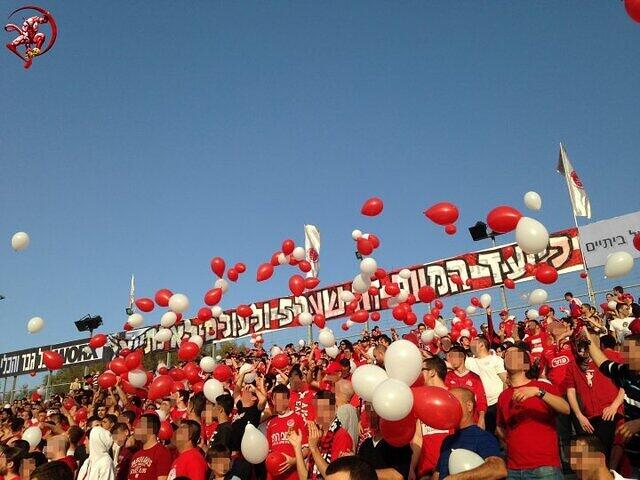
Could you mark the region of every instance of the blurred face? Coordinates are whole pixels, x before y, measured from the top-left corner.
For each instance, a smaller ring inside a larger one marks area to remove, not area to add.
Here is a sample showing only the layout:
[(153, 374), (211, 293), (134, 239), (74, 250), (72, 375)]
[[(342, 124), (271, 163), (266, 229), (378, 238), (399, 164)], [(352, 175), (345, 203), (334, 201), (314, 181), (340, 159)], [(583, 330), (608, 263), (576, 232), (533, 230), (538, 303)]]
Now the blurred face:
[(505, 363), (505, 368), (511, 373), (520, 372), (525, 371), (529, 369), (529, 364), (527, 356), (524, 352), (512, 347), (508, 349), (505, 353), (504, 357)]
[(134, 430), (134, 438), (139, 441), (144, 442), (151, 436), (153, 435), (153, 431), (151, 427), (148, 422), (148, 418), (141, 418)]
[(101, 406), (97, 408), (97, 416), (102, 419), (106, 415), (107, 411), (107, 410), (106, 406)]
[(50, 437), (47, 441), (46, 445), (43, 452), (48, 460), (52, 460), (55, 458), (56, 454), (62, 447), (62, 440), (55, 436), (54, 437)]
[(316, 421), (320, 426), (324, 427), (328, 427), (331, 422), (332, 422), (335, 415), (335, 405), (332, 405), (328, 399), (319, 399), (314, 401), (314, 405), (316, 409)]
[(215, 458), (208, 464), (215, 476), (220, 477), (224, 476), (229, 471), (230, 467), (230, 463), (231, 463), (229, 458), (221, 457), (223, 458)]
[(449, 362), (453, 369), (455, 369), (459, 368), (464, 364), (465, 358), (464, 354), (460, 352), (449, 352), (446, 356), (447, 361)]
[(5, 476), (8, 472), (8, 467), (6, 458), (4, 454), (5, 453), (0, 453), (0, 475)]
[(37, 419), (39, 423), (43, 423), (46, 422), (47, 419), (46, 412), (42, 411), (38, 413), (37, 418)]
[(113, 433), (112, 436), (113, 439), (116, 444), (122, 447), (126, 442), (128, 436), (128, 432), (126, 431), (122, 431), (118, 430)]
[(31, 473), (35, 470), (36, 466), (35, 463), (35, 459), (31, 458), (28, 458), (23, 460), (20, 469), (20, 477), (23, 478), (30, 478)]
[(605, 463), (603, 454), (592, 450), (586, 442), (582, 439), (573, 441), (570, 447), (570, 464), (572, 468), (577, 474), (579, 478), (588, 472), (592, 472), (596, 470)]
[(177, 448), (181, 451), (191, 446), (189, 439), (189, 428), (187, 424), (181, 424), (178, 428), (175, 433), (175, 443)]
[(287, 411), (289, 407), (289, 396), (284, 393), (275, 393), (273, 396), (274, 409), (277, 414), (281, 414)]
[(109, 419), (105, 417), (106, 418), (103, 418), (101, 422), (101, 426), (106, 430), (110, 431), (113, 427), (114, 424)]
[(447, 351), (451, 348), (452, 344), (452, 343), (449, 337), (443, 337), (440, 342), (440, 343), (442, 350)]
[(630, 369), (634, 371), (640, 371), (640, 340), (634, 340), (628, 339), (623, 342), (622, 348), (622, 353), (624, 358), (629, 365)]
[(384, 364), (384, 352), (380, 349), (376, 349), (374, 352), (374, 357), (377, 365), (382, 365)]
[(625, 304), (626, 305), (622, 305), (618, 310), (619, 316), (621, 318), (626, 318), (630, 316), (631, 310), (630, 306)]
[(470, 339), (467, 337), (461, 337), (460, 341), (461, 345), (465, 348), (469, 348), (470, 344)]

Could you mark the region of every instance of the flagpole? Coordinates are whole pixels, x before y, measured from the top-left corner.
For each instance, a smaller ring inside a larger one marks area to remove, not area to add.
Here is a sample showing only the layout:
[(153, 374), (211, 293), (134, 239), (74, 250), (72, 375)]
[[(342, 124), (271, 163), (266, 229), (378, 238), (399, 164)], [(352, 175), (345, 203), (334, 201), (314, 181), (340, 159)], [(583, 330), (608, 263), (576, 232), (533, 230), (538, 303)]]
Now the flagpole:
[(578, 242), (578, 247), (580, 251), (586, 276), (585, 280), (588, 291), (589, 300), (593, 306), (595, 303), (595, 296), (589, 270), (586, 259), (584, 255), (581, 243), (579, 227), (575, 213), (575, 208), (571, 194), (569, 180), (566, 169), (564, 150), (562, 143), (560, 143), (560, 154), (562, 159), (563, 173), (568, 191), (569, 196), (572, 209), (572, 213), (575, 227), (577, 231), (576, 238)]

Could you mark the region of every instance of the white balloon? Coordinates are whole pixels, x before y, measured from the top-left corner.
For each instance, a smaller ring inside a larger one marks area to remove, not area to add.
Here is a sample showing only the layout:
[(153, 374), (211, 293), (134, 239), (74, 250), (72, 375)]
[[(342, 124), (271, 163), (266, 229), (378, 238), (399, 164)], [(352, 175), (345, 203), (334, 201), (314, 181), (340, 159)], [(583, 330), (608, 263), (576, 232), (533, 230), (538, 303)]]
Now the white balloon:
[(92, 354), (92, 348), (87, 345), (88, 346), (83, 347), (83, 353), (88, 354), (88, 355)]
[(615, 311), (617, 306), (617, 302), (613, 300), (611, 301), (609, 301), (607, 305), (608, 305), (609, 309)]
[(163, 343), (171, 340), (172, 334), (172, 333), (169, 329), (165, 328), (160, 328), (156, 334), (154, 336), (154, 341), (159, 343)]
[(133, 327), (133, 328), (137, 328), (143, 325), (144, 321), (144, 320), (143, 316), (139, 313), (134, 313), (128, 317), (127, 323)]
[(324, 328), (319, 332), (318, 339), (319, 343), (326, 348), (331, 346), (335, 344), (335, 338), (330, 329)]
[(44, 326), (44, 320), (40, 317), (34, 317), (29, 320), (27, 325), (27, 329), (29, 333), (36, 333), (40, 331)]
[(546, 302), (548, 297), (547, 292), (543, 289), (539, 288), (532, 291), (529, 296), (528, 299), (530, 305), (540, 305)]
[(212, 307), (211, 306), (212, 317), (217, 318), (221, 315), (222, 315), (223, 311), (221, 307), (217, 305)]
[(261, 431), (254, 427), (251, 423), (247, 423), (241, 442), (241, 452), (244, 459), (252, 464), (260, 464), (265, 460), (269, 452), (269, 447), (267, 439)]
[(282, 252), (278, 254), (277, 258), (279, 265), (283, 265), (289, 263), (289, 261), (286, 255), (285, 256)]
[(374, 365), (363, 365), (358, 367), (357, 367), (353, 373), (351, 380), (353, 388), (356, 394), (370, 403), (373, 399), (373, 392), (381, 383), (389, 378), (387, 372), (383, 369)]
[(443, 337), (448, 335), (449, 331), (447, 327), (442, 323), (437, 321), (434, 330), (434, 332), (437, 337)]
[(528, 309), (526, 315), (529, 320), (535, 320), (540, 316), (538, 310), (534, 309)]
[(222, 358), (221, 355), (217, 355), (216, 357), (216, 361), (221, 361)]
[(385, 353), (385, 368), (390, 378), (399, 380), (410, 386), (415, 382), (422, 372), (422, 355), (416, 345), (408, 340), (400, 339), (392, 343), (387, 349)]
[(31, 426), (24, 431), (21, 438), (29, 443), (31, 448), (35, 448), (40, 442), (42, 438), (42, 433), (39, 427), (35, 426)]
[(604, 273), (606, 278), (618, 278), (627, 275), (632, 270), (634, 263), (633, 257), (628, 252), (616, 252), (608, 256), (606, 260)]
[(409, 293), (407, 290), (400, 290), (399, 294), (396, 297), (399, 303), (403, 303), (407, 300)]
[(339, 349), (337, 345), (333, 345), (325, 348), (325, 353), (331, 358), (336, 358), (339, 353)]
[(470, 333), (468, 329), (462, 329), (460, 332), (460, 337), (465, 337), (470, 338)]
[(344, 323), (346, 324), (348, 328), (351, 328), (354, 324), (355, 323), (351, 320), (349, 319)]
[(524, 202), (525, 206), (531, 210), (536, 211), (540, 210), (542, 204), (542, 200), (539, 194), (533, 191), (528, 191), (524, 196)]
[(144, 387), (148, 380), (147, 375), (145, 371), (141, 369), (136, 369), (128, 371), (128, 376), (128, 380), (131, 385), (137, 388), (141, 388)]
[(468, 315), (471, 315), (475, 313), (476, 311), (476, 307), (472, 305), (468, 305), (465, 310)]
[(254, 345), (256, 342), (255, 338), (252, 338), (249, 340), (250, 344)]
[[(393, 421), (401, 420), (407, 416), (411, 410), (413, 405), (413, 396), (411, 390), (407, 384), (397, 379), (389, 378), (378, 385), (374, 391), (372, 401), (373, 407), (377, 414), (386, 420)], [(386, 363), (386, 355), (385, 357), (385, 365)]]
[(405, 280), (410, 278), (411, 276), (411, 272), (410, 270), (405, 268), (406, 269), (401, 269), (398, 274), (400, 278), (405, 279)]
[(198, 345), (199, 348), (202, 348), (203, 344), (203, 339), (201, 336), (197, 335), (192, 335), (191, 337), (190, 335), (189, 341), (197, 345)]
[(484, 463), (484, 459), (474, 452), (466, 449), (452, 449), (449, 459), (448, 465), (450, 474), (455, 474), (468, 471), (478, 467)]
[(490, 295), (488, 294), (482, 294), (479, 299), (481, 304), (483, 308), (488, 308), (491, 304), (492, 299)]
[(299, 261), (304, 260), (306, 255), (305, 250), (303, 247), (297, 246), (299, 247), (295, 247), (292, 253), (293, 258)]
[(208, 373), (210, 373), (215, 369), (216, 365), (215, 360), (210, 356), (205, 356), (200, 360), (199, 365), (203, 372)]
[(365, 293), (368, 289), (371, 284), (371, 279), (367, 276), (363, 276), (362, 274), (358, 274), (354, 279), (352, 283), (352, 290), (358, 293)]
[(431, 343), (434, 338), (435, 334), (434, 330), (428, 329), (424, 331), (423, 331), (421, 335), (421, 341), (426, 344), (427, 344)]
[(227, 292), (229, 287), (229, 283), (225, 279), (221, 278), (217, 280), (216, 280), (214, 284), (214, 288), (219, 288), (221, 289), (223, 294)]
[(304, 347), (306, 344), (304, 340), (302, 339), (301, 338), (298, 342), (299, 347)]
[(189, 307), (189, 300), (187, 296), (180, 293), (176, 293), (171, 296), (169, 300), (169, 309), (174, 312), (179, 313), (184, 313)]
[(350, 303), (355, 298), (354, 294), (350, 291), (346, 290), (343, 290), (340, 294), (340, 298), (342, 302), (346, 303)]
[(252, 383), (255, 379), (256, 378), (256, 374), (254, 370), (253, 365), (246, 363), (244, 363), (240, 368), (239, 370), (239, 374), (245, 374), (244, 381), (244, 383)]
[(256, 380), (257, 374), (255, 371), (251, 371), (246, 374), (244, 378), (244, 383), (246, 384), (250, 384)]
[(281, 353), (282, 353), (282, 349), (281, 351), (280, 347), (274, 345), (271, 349), (270, 351), (271, 357), (272, 357)]
[(361, 231), (357, 229), (356, 229), (352, 231), (352, 238), (353, 240), (357, 240), (359, 238), (363, 235)]
[(533, 218), (527, 217), (522, 217), (518, 222), (515, 232), (515, 238), (518, 245), (525, 253), (532, 254), (536, 254), (542, 252), (547, 248), (549, 241), (549, 235), (547, 230), (543, 224)]
[(16, 251), (22, 251), (26, 249), (29, 245), (30, 239), (29, 235), (25, 232), (16, 232), (12, 237), (11, 242), (12, 248)]
[(303, 312), (299, 314), (298, 319), (300, 325), (307, 326), (312, 324), (313, 322), (313, 316), (308, 312)]
[(175, 324), (177, 320), (177, 314), (171, 311), (163, 314), (161, 317), (160, 323), (162, 327), (166, 328), (170, 328), (171, 327)]
[(161, 409), (160, 409), (155, 410), (155, 411), (159, 418), (161, 422), (165, 420), (167, 417), (167, 412)]
[(396, 306), (400, 304), (401, 303), (398, 297), (398, 296), (394, 297), (389, 297), (387, 301), (388, 307), (391, 308)]
[(375, 259), (371, 257), (368, 257), (363, 259), (360, 263), (360, 269), (363, 274), (368, 275), (372, 275), (376, 272), (377, 268), (377, 263)]
[(42, 386), (41, 386), (37, 389), (37, 392), (40, 396), (44, 396), (45, 392), (45, 388)]
[(203, 390), (205, 397), (211, 402), (215, 404), (216, 402), (216, 398), (224, 393), (224, 388), (222, 383), (216, 379), (210, 378), (204, 383)]
[(456, 325), (460, 320), (456, 315), (455, 317), (453, 317), (451, 321), (452, 325)]

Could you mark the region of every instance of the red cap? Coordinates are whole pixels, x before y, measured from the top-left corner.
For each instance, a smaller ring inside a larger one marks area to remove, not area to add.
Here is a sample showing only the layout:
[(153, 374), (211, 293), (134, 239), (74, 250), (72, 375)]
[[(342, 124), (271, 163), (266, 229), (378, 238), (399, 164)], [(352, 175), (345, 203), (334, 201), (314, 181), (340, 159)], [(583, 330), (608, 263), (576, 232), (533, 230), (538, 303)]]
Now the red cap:
[(640, 318), (637, 318), (631, 322), (628, 327), (631, 332), (632, 335), (636, 335), (640, 334)]
[(333, 374), (340, 373), (342, 369), (342, 368), (339, 362), (335, 361), (332, 361), (327, 367), (325, 373), (328, 374)]
[(499, 315), (508, 315), (508, 313), (509, 313), (507, 309), (502, 309), (499, 313)]

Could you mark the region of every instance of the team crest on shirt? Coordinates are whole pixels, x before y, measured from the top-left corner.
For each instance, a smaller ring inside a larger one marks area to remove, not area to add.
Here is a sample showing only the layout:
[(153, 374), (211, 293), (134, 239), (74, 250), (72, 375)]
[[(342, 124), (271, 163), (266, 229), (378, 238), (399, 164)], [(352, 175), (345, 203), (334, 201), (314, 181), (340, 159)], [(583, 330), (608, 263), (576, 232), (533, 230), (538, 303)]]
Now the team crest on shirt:
[(473, 387), (473, 382), (471, 380), (467, 380), (465, 383), (467, 386), (472, 387)]
[(570, 362), (567, 356), (562, 356), (560, 357), (554, 358), (551, 363), (552, 368), (555, 368), (561, 366), (566, 365)]
[(295, 424), (295, 423), (294, 419), (288, 419), (286, 423), (287, 427), (289, 428), (293, 428)]

